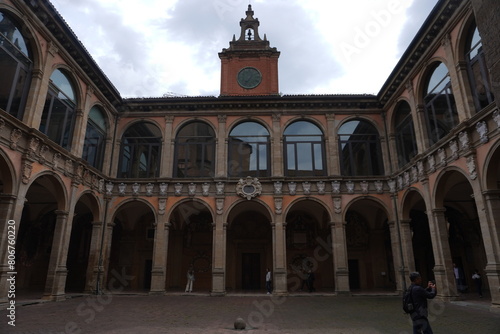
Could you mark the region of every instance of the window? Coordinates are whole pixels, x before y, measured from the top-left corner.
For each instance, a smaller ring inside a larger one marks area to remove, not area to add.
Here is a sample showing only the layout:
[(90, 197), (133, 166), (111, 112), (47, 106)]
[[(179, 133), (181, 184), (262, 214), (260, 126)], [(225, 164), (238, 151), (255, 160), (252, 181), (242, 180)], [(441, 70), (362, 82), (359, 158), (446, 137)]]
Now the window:
[(396, 108), (395, 128), (396, 136), (396, 142), (398, 163), (399, 167), (402, 167), (408, 163), (417, 153), (417, 149), (415, 133), (413, 121), (411, 114), (411, 110), (410, 106), (406, 101), (401, 101)]
[(297, 121), (288, 126), (284, 132), (284, 145), (285, 167), (285, 174), (288, 176), (321, 176), (326, 175), (324, 159), (324, 139), (322, 131), (318, 127), (312, 123), (307, 121)]
[(64, 148), (70, 150), (71, 141), (75, 118), (75, 113), (76, 101), (73, 87), (67, 76), (60, 70), (56, 69), (51, 76), (49, 88), (41, 120), (40, 131), (48, 136), (52, 140)]
[(87, 125), (83, 150), (82, 158), (88, 162), (92, 166), (100, 170), (102, 169), (103, 158), (104, 154), (106, 135), (106, 121), (101, 110), (95, 106), (90, 109)]
[(19, 119), (22, 119), (23, 111), (28, 93), (30, 82), (32, 63), (29, 46), (17, 25), (4, 13), (0, 11), (0, 108)]
[(456, 109), (454, 98), (451, 87), (451, 83), (447, 67), (442, 63), (438, 63), (434, 68), (427, 82), (424, 99), (425, 105), (425, 115), (428, 129), (428, 135), (431, 145), (435, 143), (448, 134), (450, 130), (458, 124), (458, 115)]
[(340, 127), (338, 132), (340, 151), (341, 174), (347, 176), (360, 176), (383, 175), (384, 171), (382, 161), (382, 153), (380, 145), (380, 141), (378, 131), (373, 125), (366, 121), (360, 120), (352, 120), (345, 123)]
[(492, 102), (494, 99), (491, 89), (491, 84), (482, 47), (481, 38), (477, 28), (474, 24), (469, 34), (466, 51), (466, 56), (467, 68), (476, 111), (480, 111)]
[(122, 178), (150, 178), (159, 176), (159, 172), (161, 153), (161, 131), (154, 125), (149, 123), (144, 122), (137, 123), (129, 127), (122, 136), (119, 170), (118, 176)]
[(176, 137), (175, 144), (174, 177), (213, 177), (215, 168), (215, 137), (213, 129), (205, 123), (201, 122), (191, 122), (181, 128)]
[(230, 132), (228, 146), (228, 172), (229, 176), (240, 176), (238, 177), (252, 176), (256, 177), (261, 176), (270, 176), (269, 137), (269, 133), (265, 127), (258, 123), (254, 122), (246, 122), (238, 125)]

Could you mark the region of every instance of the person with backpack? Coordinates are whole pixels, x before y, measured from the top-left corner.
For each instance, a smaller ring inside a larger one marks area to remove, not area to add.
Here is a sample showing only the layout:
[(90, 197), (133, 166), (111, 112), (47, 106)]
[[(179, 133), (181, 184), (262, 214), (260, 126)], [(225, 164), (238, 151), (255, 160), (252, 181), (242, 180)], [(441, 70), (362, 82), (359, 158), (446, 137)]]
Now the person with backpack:
[(432, 299), (436, 296), (437, 290), (434, 282), (429, 281), (425, 290), (421, 285), (423, 280), (419, 272), (412, 272), (409, 276), (411, 283), (410, 287), (408, 289), (408, 293), (405, 293), (403, 305), (405, 312), (409, 313), (411, 317), (413, 325), (413, 333), (415, 334), (419, 333), (426, 334), (434, 334), (428, 320), (428, 312), (427, 299)]

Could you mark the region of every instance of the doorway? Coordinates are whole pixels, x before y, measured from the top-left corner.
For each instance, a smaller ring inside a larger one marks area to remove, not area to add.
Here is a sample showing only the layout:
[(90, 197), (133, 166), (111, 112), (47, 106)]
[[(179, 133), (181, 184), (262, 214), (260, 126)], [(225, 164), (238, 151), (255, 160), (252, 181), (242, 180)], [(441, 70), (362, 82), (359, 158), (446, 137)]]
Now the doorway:
[(348, 260), (349, 280), (350, 291), (351, 290), (361, 289), (360, 288), (360, 281), (359, 266), (359, 262), (356, 258), (352, 260)]
[(242, 290), (256, 290), (260, 289), (261, 285), (260, 283), (261, 279), (260, 254), (258, 253), (242, 253)]

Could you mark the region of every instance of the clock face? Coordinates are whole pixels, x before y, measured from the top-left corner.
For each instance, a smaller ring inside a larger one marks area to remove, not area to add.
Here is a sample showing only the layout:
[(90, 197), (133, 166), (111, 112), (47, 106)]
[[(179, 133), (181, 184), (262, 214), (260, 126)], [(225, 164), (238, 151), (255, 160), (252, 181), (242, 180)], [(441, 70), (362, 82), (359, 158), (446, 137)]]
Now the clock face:
[(261, 74), (256, 68), (250, 67), (246, 67), (242, 69), (238, 72), (237, 78), (238, 84), (242, 87), (247, 89), (251, 89), (257, 87), (260, 83), (262, 79), (262, 75)]

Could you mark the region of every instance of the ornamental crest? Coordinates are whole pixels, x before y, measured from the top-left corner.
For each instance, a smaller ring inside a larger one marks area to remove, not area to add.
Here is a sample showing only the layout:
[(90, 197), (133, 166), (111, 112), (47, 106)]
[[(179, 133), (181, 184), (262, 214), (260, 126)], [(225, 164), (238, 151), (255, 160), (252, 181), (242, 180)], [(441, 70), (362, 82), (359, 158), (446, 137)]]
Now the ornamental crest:
[(257, 178), (253, 178), (249, 176), (244, 180), (245, 179), (240, 179), (237, 185), (236, 186), (236, 193), (241, 196), (249, 200), (256, 197), (260, 195), (262, 191), (262, 187), (261, 184)]

